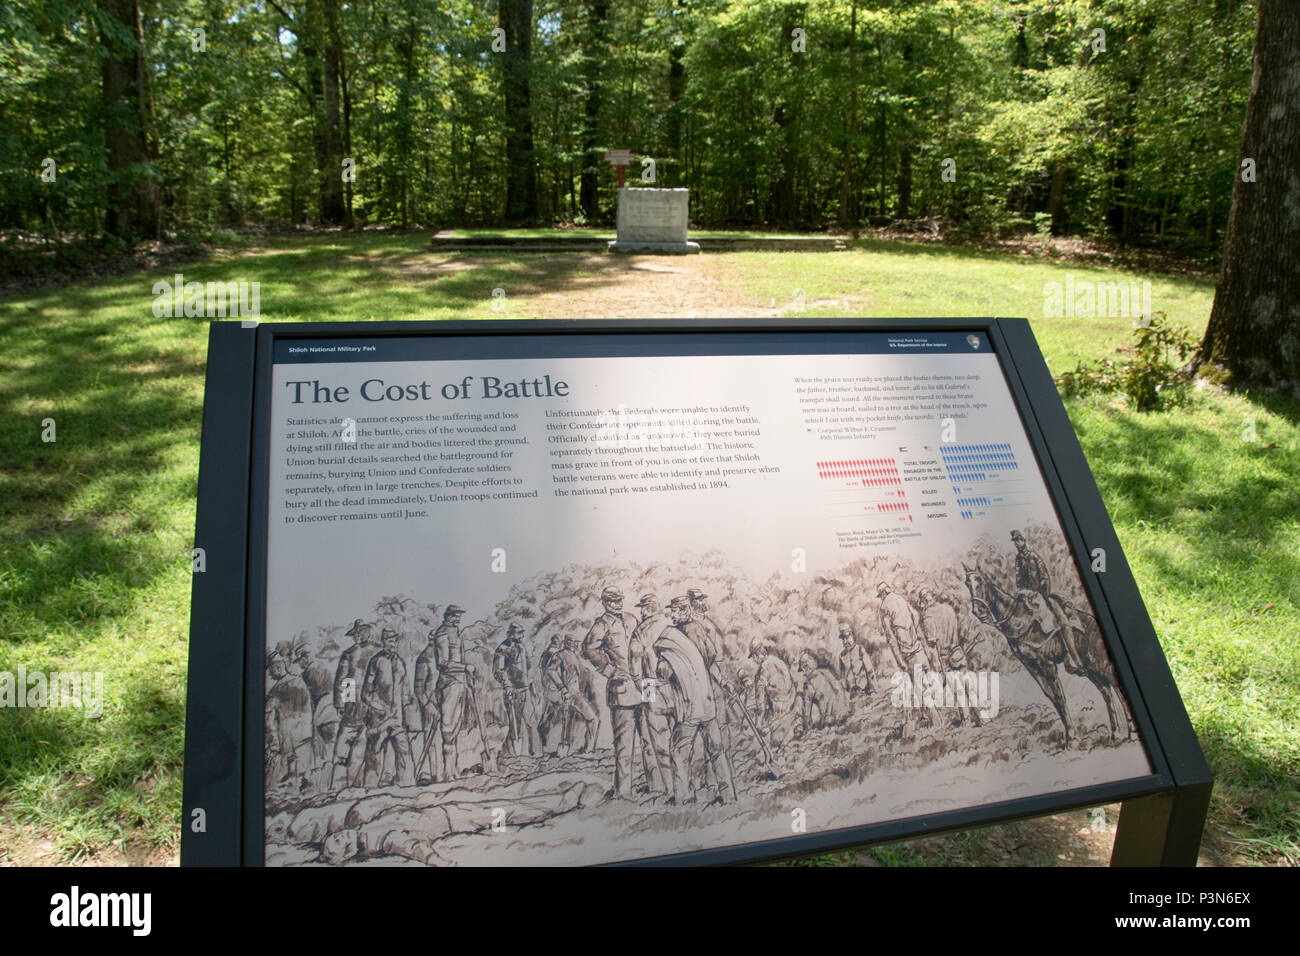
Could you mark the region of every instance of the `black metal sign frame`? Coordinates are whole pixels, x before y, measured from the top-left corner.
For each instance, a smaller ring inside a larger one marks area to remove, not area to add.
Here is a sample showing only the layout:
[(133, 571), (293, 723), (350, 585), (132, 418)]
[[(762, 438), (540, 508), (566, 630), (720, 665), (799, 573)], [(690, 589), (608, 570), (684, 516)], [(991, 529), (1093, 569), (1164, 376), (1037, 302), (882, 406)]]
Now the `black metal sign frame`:
[[(721, 864), (762, 861), (928, 835), (1122, 801), (1112, 865), (1195, 865), (1213, 781), (1117, 536), (1027, 320), (1015, 319), (617, 320), (262, 324), (247, 329), (235, 321), (211, 324), (199, 475), (195, 547), (204, 549), (205, 571), (193, 575), (181, 856), (185, 865), (260, 865), (263, 861), (263, 679), (271, 368), (276, 340), (402, 336), (473, 337), (505, 347), (517, 336), (596, 336), (616, 350), (619, 336), (650, 333), (674, 337), (750, 337), (789, 332), (808, 337), (845, 332), (984, 332), (993, 346), (1105, 638), (1154, 773), (1139, 778), (964, 809), (645, 860), (657, 864)], [(1091, 574), (1089, 556), (1096, 547), (1106, 550), (1106, 572)]]

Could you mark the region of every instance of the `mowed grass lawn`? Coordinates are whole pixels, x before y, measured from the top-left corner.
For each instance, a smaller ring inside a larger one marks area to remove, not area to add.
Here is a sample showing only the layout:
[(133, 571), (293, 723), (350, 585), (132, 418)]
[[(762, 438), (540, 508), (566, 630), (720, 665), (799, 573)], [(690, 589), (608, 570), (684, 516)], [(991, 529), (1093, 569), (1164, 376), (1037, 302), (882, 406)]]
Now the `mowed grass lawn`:
[[(546, 313), (544, 295), (633, 280), (623, 315), (651, 314), (655, 277), (578, 256), (430, 253), (425, 235), (281, 238), (188, 265), (0, 298), (0, 670), (103, 671), (105, 696), (100, 720), (71, 709), (0, 708), (0, 858), (26, 859), (31, 846), (48, 840), (63, 859), (109, 860), (125, 848), (163, 858), (179, 839), (191, 554), (208, 322), (197, 318), (154, 318), (152, 284), (181, 270), (189, 281), (259, 281), (263, 321), (529, 318)], [(1300, 410), (1292, 399), (1203, 392), (1191, 409), (1138, 415), (1108, 395), (1067, 404), (1217, 780), (1208, 839), (1218, 859), (1263, 863), (1300, 862)], [(1114, 351), (1132, 338), (1130, 320), (1043, 318), (1045, 282), (1151, 280), (1154, 309), (1200, 334), (1214, 295), (1209, 282), (1099, 270), (1065, 263), (922, 245), (865, 241), (848, 253), (747, 253), (701, 256), (726, 304), (745, 314), (858, 315), (1028, 315), (1054, 373)], [(493, 312), (492, 289), (506, 289), (506, 309)], [(44, 419), (55, 419), (56, 442), (42, 442)]]

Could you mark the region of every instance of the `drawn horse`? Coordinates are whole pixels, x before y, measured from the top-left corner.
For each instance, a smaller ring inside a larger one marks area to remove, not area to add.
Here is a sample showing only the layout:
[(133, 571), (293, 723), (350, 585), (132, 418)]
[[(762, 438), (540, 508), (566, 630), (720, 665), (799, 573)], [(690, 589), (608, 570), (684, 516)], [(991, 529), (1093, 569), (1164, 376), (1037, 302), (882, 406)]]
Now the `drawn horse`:
[(1083, 613), (1055, 594), (1047, 604), (1058, 626), (1049, 633), (1043, 629), (1042, 617), (1031, 603), (1026, 592), (1010, 593), (991, 581), (978, 563), (975, 570), (963, 564), (966, 586), (972, 602), (972, 611), (980, 622), (995, 627), (1005, 638), (1010, 649), (1048, 698), (1064, 725), (1065, 746), (1069, 748), (1074, 732), (1058, 670), (1066, 657), (1061, 631), (1068, 626), (1073, 634), (1075, 647), (1084, 666), (1084, 675), (1097, 689), (1107, 709), (1112, 743), (1131, 734), (1125, 702), (1117, 687), (1114, 673), (1098, 623), (1090, 614)]

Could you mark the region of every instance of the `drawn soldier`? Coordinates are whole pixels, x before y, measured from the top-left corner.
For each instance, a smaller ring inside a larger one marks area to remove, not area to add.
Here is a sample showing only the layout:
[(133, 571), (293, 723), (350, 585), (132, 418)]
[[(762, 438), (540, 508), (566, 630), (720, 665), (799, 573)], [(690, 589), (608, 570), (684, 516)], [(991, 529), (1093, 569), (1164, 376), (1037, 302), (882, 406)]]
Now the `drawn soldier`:
[[(882, 581), (877, 587), (877, 596), (881, 599), (880, 618), (887, 641), (900, 668), (912, 681), (918, 671), (935, 670), (935, 664), (929, 656), (928, 647), (920, 633), (918, 617), (914, 609), (904, 596), (894, 591), (891, 585)], [(941, 720), (935, 706), (927, 705), (926, 714), (933, 727), (937, 729), (941, 726)], [(903, 733), (909, 736), (913, 708), (905, 705)]]
[(717, 662), (721, 667), (722, 631), (710, 614), (706, 593), (699, 589), (693, 588), (686, 593), (690, 603), (692, 625), (697, 645), (708, 662)]
[(342, 652), (337, 666), (333, 688), (333, 704), (340, 717), (334, 751), (334, 765), (331, 773), (330, 788), (350, 785), (357, 746), (365, 729), (364, 706), (360, 700), (361, 685), (370, 659), (380, 649), (373, 641), (372, 626), (358, 617), (344, 636), (354, 637), (354, 643)]
[(302, 632), (295, 639), (292, 652), (294, 664), (308, 689), (311, 704), (313, 729), (312, 746), (312, 767), (314, 771), (326, 765), (332, 753), (337, 732), (339, 716), (333, 705), (333, 676), (327, 666), (318, 659), (313, 659), (307, 640), (307, 632)]
[[(429, 630), (427, 637), (427, 643), (416, 659), (413, 684), (414, 700), (420, 714), (420, 729), (419, 740), (420, 754), (414, 773), (421, 784), (441, 778), (438, 763), (441, 748), (435, 748), (434, 741), (439, 729), (439, 714), (436, 695), (436, 681), (438, 674), (436, 659), (436, 630)], [(425, 775), (424, 770), (427, 765), (429, 773)]]
[[(918, 603), (921, 609), (920, 621), (923, 634), (940, 669), (950, 673), (962, 671), (965, 667), (965, 655), (960, 643), (957, 612), (949, 603), (938, 601), (931, 587), (923, 587), (918, 594)], [(967, 710), (975, 726), (980, 726), (980, 719), (975, 707), (962, 707), (953, 722), (957, 726), (967, 718)]]
[(504, 746), (507, 753), (514, 755), (522, 754), (525, 745), (530, 755), (534, 754), (532, 729), (526, 725), (525, 714), (528, 692), (528, 664), (526, 650), (521, 639), (523, 628), (513, 623), (508, 627), (506, 638), (494, 653), (492, 663), (494, 676), (502, 688), (508, 726), (508, 733)]
[(693, 622), (699, 626), (701, 636), (710, 651), (704, 655), (707, 662), (716, 663), (728, 686), (728, 690), (720, 708), (719, 718), (726, 750), (733, 753), (732, 729), (731, 725), (736, 718), (733, 709), (731, 689), (734, 675), (731, 666), (724, 653), (723, 631), (710, 612), (707, 594), (700, 588), (690, 588), (686, 594), (690, 602)]
[(798, 691), (799, 709), (802, 720), (802, 735), (811, 730), (842, 723), (848, 717), (848, 696), (842, 683), (835, 676), (828, 665), (806, 649), (801, 653), (798, 663)]
[(754, 682), (754, 707), (763, 726), (769, 727), (789, 714), (794, 706), (795, 692), (794, 682), (787, 663), (780, 656), (775, 647), (768, 647), (764, 658), (760, 663)]
[(670, 700), (660, 687), (653, 647), (654, 641), (671, 623), (661, 610), (658, 599), (652, 594), (644, 594), (636, 606), (640, 609), (641, 617), (630, 643), (631, 670), (639, 688), (641, 703), (637, 710), (637, 729), (648, 790), (669, 794), (671, 789)]
[(1064, 666), (1068, 673), (1082, 675), (1085, 671), (1074, 641), (1073, 629), (1061, 613), (1053, 614), (1063, 610), (1059, 601), (1053, 595), (1049, 570), (1044, 560), (1028, 546), (1025, 538), (1019, 530), (1013, 530), (1010, 535), (1017, 550), (1015, 561), (1016, 585), (1019, 590), (1034, 592), (1042, 598), (1041, 606), (1035, 599), (1035, 614), (1044, 633), (1049, 635), (1056, 629), (1060, 634), (1065, 654)]
[(656, 669), (660, 678), (669, 682), (672, 690), (673, 722), (670, 744), (672, 752), (672, 769), (675, 803), (695, 802), (694, 794), (687, 795), (690, 752), (697, 735), (702, 741), (706, 763), (712, 768), (712, 777), (718, 781), (717, 793), (712, 803), (723, 803), (736, 800), (735, 785), (729, 760), (724, 747), (713, 686), (723, 687), (725, 683), (715, 664), (707, 663), (695, 642), (682, 627), (692, 621), (689, 598), (685, 595), (673, 598), (669, 606), (674, 626), (664, 630), (655, 641), (652, 648), (657, 660)]
[(920, 608), (920, 625), (922, 633), (930, 649), (930, 655), (939, 669), (947, 670), (951, 668), (954, 655), (959, 649), (958, 636), (958, 623), (955, 609), (949, 604), (937, 600), (932, 589), (924, 586), (918, 593), (918, 604)]
[(637, 620), (623, 612), (623, 593), (616, 587), (606, 587), (602, 592), (603, 613), (595, 619), (583, 643), (583, 655), (606, 680), (606, 703), (610, 711), (614, 751), (614, 785), (609, 794), (610, 798), (627, 799), (631, 798), (631, 781), (633, 757), (637, 742), (637, 712), (643, 700), (639, 681), (633, 676), (630, 649), (631, 637), (637, 627)]
[(853, 627), (847, 624), (840, 627), (839, 636), (842, 646), (839, 661), (840, 676), (851, 698), (865, 696), (870, 693), (872, 681), (874, 675), (871, 660), (864, 647), (858, 642)]
[(400, 786), (412, 782), (408, 777), (413, 763), (403, 721), (404, 706), (411, 699), (406, 684), (407, 672), (406, 665), (397, 650), (399, 635), (395, 630), (384, 628), (381, 634), (382, 649), (371, 657), (366, 670), (361, 697), (366, 713), (367, 739), (362, 781), (368, 781), (372, 770), (379, 786), (384, 785), (384, 768), (390, 750), (393, 758), (393, 782)]
[(571, 746), (576, 739), (575, 730), (580, 722), (583, 727), (582, 745), (575, 752), (582, 753), (592, 750), (599, 735), (600, 717), (591, 669), (585, 666), (579, 656), (580, 643), (576, 635), (568, 635), (564, 639), (559, 655), (565, 687), (567, 691), (568, 717), (569, 728), (566, 733)]
[(465, 610), (451, 603), (445, 610), (442, 624), (436, 630), (433, 637), (435, 664), (438, 673), (435, 689), (435, 698), (439, 716), (443, 761), (441, 780), (449, 780), (459, 772), (458, 738), (467, 723), (467, 681), (472, 678), (473, 666), (464, 662), (463, 641), (459, 625)]
[(266, 696), (267, 723), (270, 734), (268, 742), (268, 778), (282, 784), (291, 781), (300, 782), (300, 790), (310, 786), (304, 771), (311, 766), (311, 750), (313, 734), (310, 696), (307, 686), (299, 674), (290, 673), (285, 655), (279, 648), (268, 653), (267, 665), (270, 684)]
[[(567, 756), (570, 745), (569, 691), (564, 674), (563, 648), (560, 634), (553, 634), (539, 662), (543, 699), (543, 712), (538, 727), (538, 733), (543, 748), (560, 757)], [(561, 732), (561, 739), (556, 746), (552, 733), (558, 728)]]

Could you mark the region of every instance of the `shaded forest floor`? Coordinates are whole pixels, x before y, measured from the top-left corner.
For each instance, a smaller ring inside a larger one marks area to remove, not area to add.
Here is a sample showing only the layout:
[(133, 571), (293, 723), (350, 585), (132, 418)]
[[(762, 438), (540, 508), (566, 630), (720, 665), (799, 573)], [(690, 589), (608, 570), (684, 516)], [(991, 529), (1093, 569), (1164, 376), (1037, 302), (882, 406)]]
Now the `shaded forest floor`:
[[(381, 230), (346, 233), (336, 229), (275, 231), (226, 229), (204, 239), (179, 237), (133, 244), (130, 248), (95, 241), (74, 239), (54, 243), (26, 234), (0, 232), (0, 297), (165, 267), (173, 267), (246, 248), (265, 248), (281, 242), (310, 238), (350, 237), (354, 239), (377, 236), (402, 240), (436, 235), (428, 230)], [(866, 250), (876, 246), (911, 245), (1093, 266), (1101, 268), (1135, 270), (1161, 275), (1215, 281), (1218, 269), (1217, 258), (1152, 248), (1125, 247), (1086, 238), (1022, 236), (971, 240), (895, 227), (860, 230), (853, 244)], [(586, 237), (605, 240), (615, 237), (614, 228), (569, 227), (524, 229), (457, 229), (438, 232), (438, 236), (475, 238), (504, 236), (529, 239)], [(827, 233), (693, 229), (690, 238), (703, 241), (721, 238), (794, 238), (823, 235)]]
[[(136, 863), (173, 861), (179, 832), (191, 554), (208, 319), (154, 317), (152, 285), (180, 270), (188, 281), (258, 281), (263, 321), (341, 321), (578, 317), (1027, 315), (1054, 374), (1129, 345), (1133, 325), (1129, 317), (1052, 318), (1044, 315), (1045, 288), (1072, 281), (1150, 281), (1153, 308), (1199, 336), (1207, 320), (1214, 290), (1210, 281), (940, 244), (873, 240), (841, 253), (741, 252), (668, 259), (575, 254), (507, 255), (433, 253), (426, 234), (268, 237), (182, 261), (5, 295), (0, 306), (0, 562), (0, 669), (97, 670), (105, 673), (103, 718), (55, 708), (0, 708), (0, 862)], [(1140, 415), (1109, 395), (1068, 401), (1068, 408), (1217, 780), (1203, 857), (1206, 863), (1300, 863), (1300, 609), (1300, 406), (1272, 395), (1226, 395), (1205, 388), (1188, 408)], [(817, 859), (818, 863), (1105, 864), (1114, 832), (1115, 807), (1103, 819), (1084, 812)], [(57, 422), (57, 442), (41, 441), (46, 417)]]

